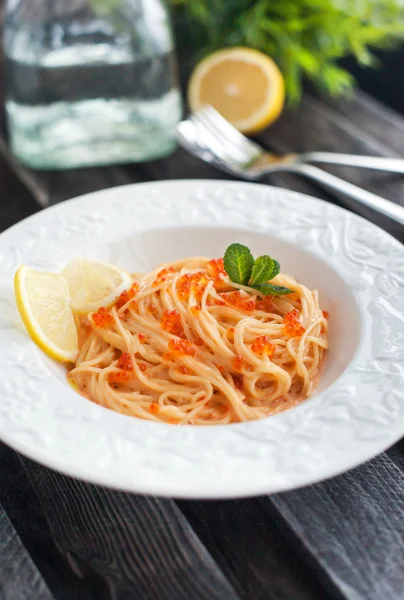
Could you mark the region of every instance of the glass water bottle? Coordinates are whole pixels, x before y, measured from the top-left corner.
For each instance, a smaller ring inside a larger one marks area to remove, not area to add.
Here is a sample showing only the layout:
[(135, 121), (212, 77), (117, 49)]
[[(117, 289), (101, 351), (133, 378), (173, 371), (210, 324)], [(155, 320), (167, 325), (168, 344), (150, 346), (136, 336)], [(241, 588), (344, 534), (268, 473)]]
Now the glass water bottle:
[(4, 36), (6, 66), (6, 108), (11, 149), (16, 157), (27, 166), (39, 169), (62, 169), (81, 166), (112, 164), (153, 159), (169, 154), (175, 144), (175, 128), (181, 117), (182, 107), (177, 77), (172, 33), (166, 8), (162, 0), (7, 0)]

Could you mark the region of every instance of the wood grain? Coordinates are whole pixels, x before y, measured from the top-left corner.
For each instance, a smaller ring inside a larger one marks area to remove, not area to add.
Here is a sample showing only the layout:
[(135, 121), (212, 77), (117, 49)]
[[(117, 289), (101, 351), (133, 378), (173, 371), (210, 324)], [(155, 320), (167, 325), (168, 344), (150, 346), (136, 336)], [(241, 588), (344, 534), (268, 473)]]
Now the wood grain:
[(346, 474), (315, 486), (289, 493), (274, 496), (270, 499), (260, 499), (260, 504), (270, 518), (273, 504), (301, 542), (295, 549), (301, 548), (305, 556), (309, 551), (319, 567), (317, 572), (330, 579), (339, 591), (342, 597), (351, 600), (400, 600), (404, 595), (404, 473), (388, 455), (382, 453), (372, 461)]
[(33, 463), (27, 459), (20, 458), (41, 502), (57, 545), (79, 575), (88, 575), (89, 569), (105, 582), (104, 597), (122, 600), (133, 598), (144, 600), (238, 600), (237, 594), (173, 501), (124, 494), (87, 484), (65, 477)]
[(4, 509), (0, 503), (0, 600), (55, 600), (53, 596), (45, 582), (22, 543)]

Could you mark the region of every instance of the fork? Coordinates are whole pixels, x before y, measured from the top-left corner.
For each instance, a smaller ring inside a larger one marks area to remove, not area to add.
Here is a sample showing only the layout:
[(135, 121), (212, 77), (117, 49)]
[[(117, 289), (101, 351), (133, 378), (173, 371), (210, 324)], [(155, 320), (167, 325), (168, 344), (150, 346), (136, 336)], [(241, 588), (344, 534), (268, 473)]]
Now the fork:
[(299, 154), (288, 154), (281, 156), (267, 152), (261, 146), (247, 138), (238, 131), (211, 106), (207, 106), (178, 124), (177, 137), (179, 144), (191, 153), (220, 169), (242, 178), (250, 180), (258, 180), (267, 174), (282, 171), (299, 173), (348, 196), (404, 225), (404, 207), (352, 184), (308, 163), (313, 162), (323, 162), (404, 173), (404, 160), (379, 157), (338, 154), (323, 152), (315, 152)]

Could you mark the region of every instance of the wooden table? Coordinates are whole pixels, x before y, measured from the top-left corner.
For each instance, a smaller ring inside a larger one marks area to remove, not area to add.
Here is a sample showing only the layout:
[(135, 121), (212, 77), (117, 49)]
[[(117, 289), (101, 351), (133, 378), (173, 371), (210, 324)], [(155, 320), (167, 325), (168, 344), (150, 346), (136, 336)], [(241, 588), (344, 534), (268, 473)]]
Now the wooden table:
[[(404, 596), (404, 441), (363, 466), (327, 482), (292, 492), (246, 500), (205, 502), (164, 500), (118, 493), (61, 476), (22, 457), (0, 444), (0, 600), (218, 600), (401, 600)], [(300, 151), (321, 150), (404, 157), (404, 119), (359, 92), (351, 101), (330, 102), (308, 95), (297, 112), (287, 111), (278, 122), (258, 139), (274, 151)], [(89, 191), (140, 181), (181, 178), (226, 178), (222, 174), (180, 150), (165, 160), (127, 166), (48, 173), (32, 173), (13, 163), (5, 142), (0, 140), (1, 228), (5, 228), (43, 207)], [(348, 207), (382, 226), (404, 242), (404, 228), (366, 209), (354, 205), (345, 198), (330, 195), (320, 188), (292, 175), (278, 174), (271, 177), (268, 183), (302, 191)], [(332, 172), (403, 205), (403, 176), (335, 167)]]

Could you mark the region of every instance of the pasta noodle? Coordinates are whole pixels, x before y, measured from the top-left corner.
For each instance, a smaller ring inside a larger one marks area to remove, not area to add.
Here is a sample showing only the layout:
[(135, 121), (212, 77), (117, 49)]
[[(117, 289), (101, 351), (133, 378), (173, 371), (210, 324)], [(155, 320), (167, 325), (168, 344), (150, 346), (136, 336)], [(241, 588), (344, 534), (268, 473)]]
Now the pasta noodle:
[(121, 413), (144, 419), (180, 424), (209, 425), (247, 421), (268, 416), (292, 407), (311, 394), (316, 386), (327, 346), (327, 314), (320, 310), (317, 291), (311, 291), (288, 276), (280, 274), (271, 283), (292, 288), (295, 293), (282, 296), (264, 296), (257, 291), (230, 281), (223, 268), (223, 261), (204, 258), (192, 258), (164, 265), (145, 276), (135, 275), (133, 287), (121, 295), (115, 305), (77, 319), (80, 352), (75, 365), (68, 375), (80, 393), (98, 404)]

